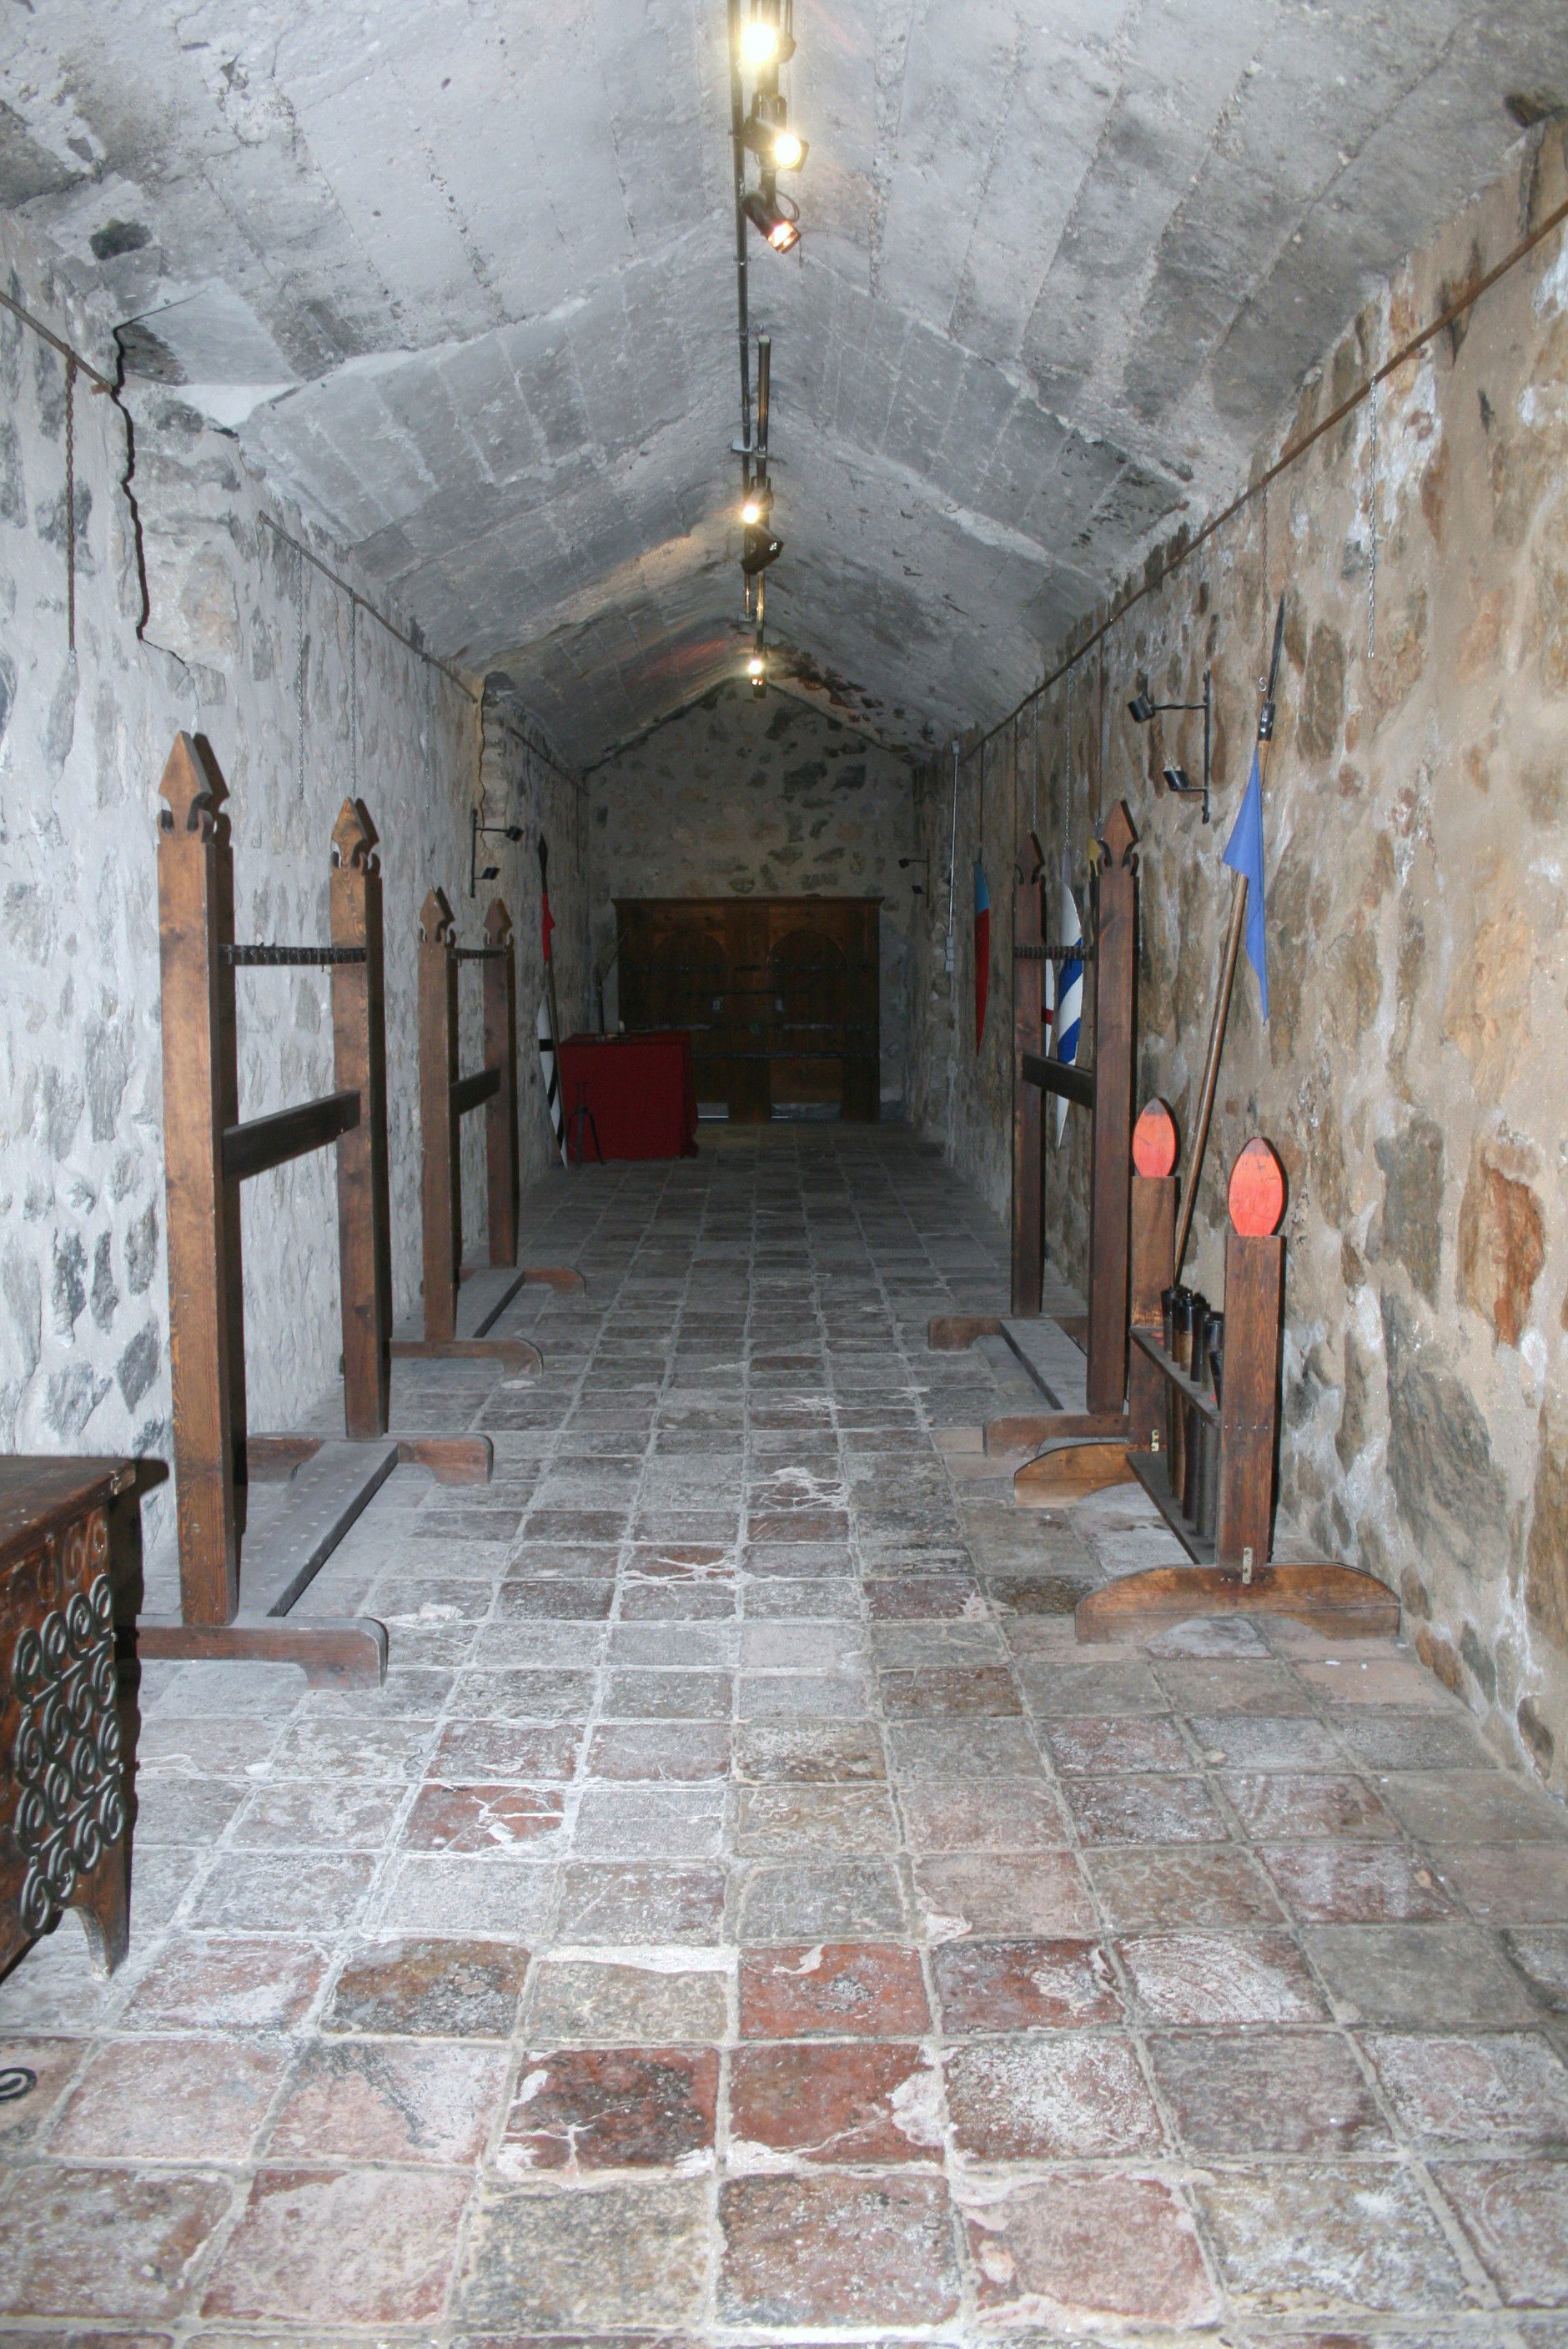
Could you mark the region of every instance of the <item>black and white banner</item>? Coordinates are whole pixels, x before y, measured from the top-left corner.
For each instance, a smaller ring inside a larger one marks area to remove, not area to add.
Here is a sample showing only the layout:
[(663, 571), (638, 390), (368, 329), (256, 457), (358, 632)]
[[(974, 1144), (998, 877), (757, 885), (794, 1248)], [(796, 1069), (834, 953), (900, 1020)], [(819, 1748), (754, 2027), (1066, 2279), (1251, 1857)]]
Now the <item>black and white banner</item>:
[(566, 1155), (557, 1052), (552, 1028), (549, 999), (541, 999), (536, 1024), (541, 1063), (548, 1110), (557, 1146), (565, 1164)]

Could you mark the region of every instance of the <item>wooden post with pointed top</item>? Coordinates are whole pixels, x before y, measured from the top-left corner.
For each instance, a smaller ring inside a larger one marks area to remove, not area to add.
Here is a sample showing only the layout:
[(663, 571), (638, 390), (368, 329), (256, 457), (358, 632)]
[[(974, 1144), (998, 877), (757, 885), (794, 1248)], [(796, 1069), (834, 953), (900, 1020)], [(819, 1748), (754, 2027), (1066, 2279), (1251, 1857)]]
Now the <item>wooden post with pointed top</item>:
[(419, 959), (419, 1058), (423, 1163), (422, 1193), (425, 1335), (427, 1343), (447, 1344), (455, 1340), (461, 1243), (460, 1133), (451, 1097), (459, 1069), (458, 967), (453, 912), (442, 891), (432, 888), (421, 910)]
[(223, 1133), (235, 1084), (231, 974), (222, 971), (219, 951), (228, 856), (227, 828), (218, 812), (224, 794), (222, 776), (205, 739), (179, 733), (161, 778), (158, 855), (170, 1367), (182, 1615), (188, 1623), (225, 1625), (237, 1609), (239, 1565), (235, 1495), (235, 1404), (242, 1372), (242, 1352), (235, 1359), (233, 1296), (238, 1283), (237, 1187), (223, 1172)]
[(364, 807), (346, 799), (332, 837), (330, 924), (333, 947), (363, 950), (364, 961), (334, 964), (331, 981), (336, 1086), (360, 1093), (360, 1121), (337, 1139), (339, 1262), (346, 1434), (358, 1440), (386, 1433), (390, 1413), (391, 1274), (382, 893), (374, 828)]
[(1136, 905), (1136, 838), (1125, 802), (1116, 803), (1100, 834), (1104, 854), (1094, 881), (1094, 1078), (1091, 1154), (1087, 1408), (1090, 1413), (1121, 1412), (1127, 1398), (1130, 1226), (1134, 1043)]
[(514, 1265), (517, 1259), (520, 1206), (520, 1177), (518, 1147), (516, 983), (512, 925), (506, 905), (499, 898), (491, 902), (485, 919), (485, 937), (490, 955), (484, 965), (483, 989), (484, 1058), (486, 1066), (499, 1071), (500, 1086), (487, 1106), (487, 1179), (490, 1259), (492, 1268)]

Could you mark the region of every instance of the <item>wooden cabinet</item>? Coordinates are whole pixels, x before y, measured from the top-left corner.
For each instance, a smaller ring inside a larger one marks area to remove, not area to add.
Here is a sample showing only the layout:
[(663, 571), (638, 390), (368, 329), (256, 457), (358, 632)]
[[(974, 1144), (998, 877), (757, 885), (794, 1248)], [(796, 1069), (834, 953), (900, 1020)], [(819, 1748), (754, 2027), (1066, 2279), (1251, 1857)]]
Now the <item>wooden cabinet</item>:
[(80, 1908), (101, 1961), (112, 1971), (127, 1946), (127, 1813), (109, 1560), (109, 1504), (134, 1481), (134, 1465), (125, 1459), (0, 1457), (0, 1971), (69, 1905)]
[(733, 1120), (755, 1123), (794, 1112), (875, 1121), (880, 1108), (879, 898), (616, 899), (621, 1019), (627, 1030), (685, 1027), (691, 1034), (698, 1102), (724, 1102)]

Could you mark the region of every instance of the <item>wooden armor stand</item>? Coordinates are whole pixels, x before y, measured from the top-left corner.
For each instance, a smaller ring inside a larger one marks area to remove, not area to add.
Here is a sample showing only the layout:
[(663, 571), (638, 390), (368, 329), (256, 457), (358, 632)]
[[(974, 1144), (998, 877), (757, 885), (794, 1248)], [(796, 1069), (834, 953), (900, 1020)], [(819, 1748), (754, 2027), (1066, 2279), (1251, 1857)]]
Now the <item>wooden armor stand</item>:
[[(466, 949), (457, 944), (455, 916), (442, 891), (432, 888), (420, 913), (419, 1038), (422, 1138), (423, 1340), (394, 1339), (390, 1353), (398, 1358), (495, 1358), (516, 1376), (542, 1368), (538, 1350), (521, 1339), (491, 1338), (486, 1334), (527, 1281), (547, 1283), (559, 1291), (583, 1289), (582, 1275), (567, 1268), (517, 1267), (520, 1195), (517, 1131), (517, 1043), (515, 961), (511, 916), (498, 898), (486, 913), (484, 946)], [(463, 1267), (460, 1128), (463, 1116), (485, 1104), (490, 1268)], [(477, 960), (483, 965), (484, 1067), (466, 1078), (459, 1073), (459, 965)]]
[(1151, 1103), (1140, 1122), (1140, 1132), (1156, 1118), (1170, 1131), (1169, 1150), (1139, 1154), (1166, 1170), (1132, 1179), (1130, 1438), (1124, 1448), (1095, 1444), (1051, 1453), (1018, 1470), (1014, 1485), (1020, 1498), (1061, 1500), (1130, 1477), (1142, 1485), (1188, 1554), (1190, 1565), (1150, 1568), (1117, 1578), (1081, 1599), (1075, 1616), (1079, 1640), (1138, 1640), (1183, 1619), (1236, 1613), (1289, 1616), (1331, 1636), (1395, 1636), (1399, 1627), (1399, 1602), (1375, 1577), (1289, 1544), (1284, 1557), (1274, 1553), (1284, 1242), (1277, 1228), (1284, 1205), (1284, 1175), (1271, 1146), (1257, 1137), (1242, 1153), (1231, 1177), (1226, 1258), (1223, 1363), (1219, 1392), (1165, 1350), (1161, 1298), (1173, 1281), (1177, 1192), (1174, 1125), (1162, 1103)]
[[(1015, 1451), (1067, 1438), (1122, 1438), (1130, 1433), (1126, 1410), (1136, 922), (1136, 838), (1125, 803), (1117, 802), (1100, 835), (1102, 856), (1093, 880), (1091, 917), (1095, 1057), (1093, 1068), (1043, 1057), (1040, 969), (1043, 957), (1040, 870), (1017, 886), (1015, 897), (1015, 1061), (1011, 1305), (1014, 1319), (1040, 1316), (1042, 1276), (1042, 1096), (1051, 1094), (1089, 1110), (1091, 1118), (1090, 1217), (1086, 1411), (1015, 1414), (992, 1422), (985, 1431), (987, 1452)], [(982, 1336), (1002, 1334), (1000, 1316), (936, 1317), (927, 1340), (934, 1350), (960, 1350)]]
[[(492, 1451), (487, 1437), (388, 1437), (390, 1271), (380, 878), (367, 816), (346, 800), (332, 836), (330, 947), (234, 945), (232, 852), (221, 806), (226, 789), (210, 744), (179, 734), (162, 777), (159, 868), (170, 1354), (181, 1619), (140, 1619), (137, 1641), (142, 1657), (247, 1659), (300, 1663), (315, 1683), (385, 1677), (386, 1628), (371, 1619), (287, 1621), (284, 1618), (400, 1458), (422, 1464), (446, 1483), (488, 1482)], [(255, 1435), (246, 1426), (239, 1186), (243, 1180), (336, 1143), (346, 1443), (302, 1433)], [(278, 964), (331, 968), (336, 1092), (243, 1123), (239, 1122), (234, 970)], [(242, 1607), (240, 1535), (248, 1483), (293, 1478), (290, 1501), (245, 1560)]]

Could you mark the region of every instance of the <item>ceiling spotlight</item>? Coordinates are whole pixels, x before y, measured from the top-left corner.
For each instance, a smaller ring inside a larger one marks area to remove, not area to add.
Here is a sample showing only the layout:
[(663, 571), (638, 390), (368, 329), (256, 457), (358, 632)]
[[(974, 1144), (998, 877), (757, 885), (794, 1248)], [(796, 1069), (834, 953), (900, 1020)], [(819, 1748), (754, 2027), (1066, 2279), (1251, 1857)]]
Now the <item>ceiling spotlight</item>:
[(745, 196), (743, 207), (748, 219), (775, 251), (786, 254), (799, 243), (799, 211), (789, 198), (755, 191)]
[(772, 500), (770, 489), (766, 482), (758, 482), (752, 485), (746, 492), (740, 510), (740, 519), (748, 528), (765, 522), (771, 511)]
[(1191, 781), (1184, 768), (1178, 766), (1166, 766), (1162, 771), (1162, 781), (1167, 792), (1175, 796), (1202, 797), (1202, 786)]
[(1130, 716), (1135, 722), (1140, 724), (1149, 723), (1156, 713), (1156, 706), (1140, 692), (1130, 698), (1127, 706)]
[(764, 571), (776, 561), (782, 551), (782, 542), (765, 527), (759, 524), (748, 530), (741, 564), (743, 573), (748, 579)]
[(1202, 823), (1207, 825), (1211, 817), (1212, 703), (1212, 673), (1205, 670), (1202, 700), (1190, 702), (1176, 701), (1154, 704), (1141, 688), (1127, 702), (1128, 712), (1136, 724), (1144, 725), (1164, 711), (1203, 713), (1203, 781), (1200, 784), (1193, 783), (1181, 766), (1166, 766), (1161, 772), (1165, 789), (1173, 796), (1200, 798), (1202, 802)]
[(778, 118), (772, 120), (761, 118), (759, 108), (767, 102), (758, 99), (745, 125), (743, 139), (745, 146), (760, 159), (766, 170), (794, 171), (802, 166), (808, 152), (808, 144), (785, 120), (782, 99), (777, 101)]
[(748, 675), (754, 680), (766, 678), (766, 660), (761, 653), (754, 653), (748, 660)]

